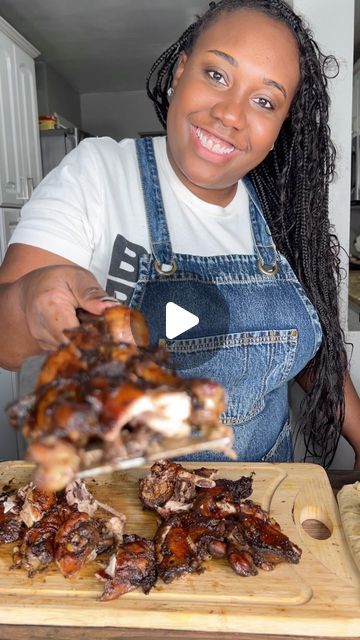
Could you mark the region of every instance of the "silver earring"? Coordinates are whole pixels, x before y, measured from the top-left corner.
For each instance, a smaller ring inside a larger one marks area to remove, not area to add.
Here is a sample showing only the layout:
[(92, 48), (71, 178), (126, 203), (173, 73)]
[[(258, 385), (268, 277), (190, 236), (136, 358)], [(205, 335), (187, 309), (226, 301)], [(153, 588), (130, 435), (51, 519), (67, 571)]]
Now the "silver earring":
[(271, 152), (274, 148), (274, 144), (273, 144), (270, 149)]
[(170, 86), (167, 90), (167, 95), (168, 99), (171, 99), (172, 98), (174, 93), (174, 89), (171, 87)]

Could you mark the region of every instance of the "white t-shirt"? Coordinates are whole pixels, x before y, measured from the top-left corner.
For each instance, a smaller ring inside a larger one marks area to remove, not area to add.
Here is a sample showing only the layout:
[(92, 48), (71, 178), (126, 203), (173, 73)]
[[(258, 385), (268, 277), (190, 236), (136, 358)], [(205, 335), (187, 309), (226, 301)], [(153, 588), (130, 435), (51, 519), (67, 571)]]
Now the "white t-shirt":
[[(94, 273), (101, 285), (105, 286), (109, 277), (133, 287), (136, 279), (133, 274), (137, 271), (134, 263), (143, 252), (151, 252), (141, 183), (134, 140), (126, 139), (119, 142), (105, 136), (104, 138), (87, 138), (63, 159), (59, 166), (49, 173), (35, 190), (30, 202), (23, 207), (20, 221), (12, 235), (10, 243), (21, 243), (36, 246), (66, 258)], [(236, 254), (253, 254), (253, 240), (249, 214), (248, 196), (243, 183), (239, 181), (236, 195), (226, 208), (205, 202), (190, 192), (175, 174), (168, 160), (165, 136), (153, 138), (162, 194), (173, 251), (177, 253), (206, 256)], [(114, 272), (115, 261), (120, 269), (119, 273)], [(120, 299), (127, 300), (123, 295), (118, 295)]]

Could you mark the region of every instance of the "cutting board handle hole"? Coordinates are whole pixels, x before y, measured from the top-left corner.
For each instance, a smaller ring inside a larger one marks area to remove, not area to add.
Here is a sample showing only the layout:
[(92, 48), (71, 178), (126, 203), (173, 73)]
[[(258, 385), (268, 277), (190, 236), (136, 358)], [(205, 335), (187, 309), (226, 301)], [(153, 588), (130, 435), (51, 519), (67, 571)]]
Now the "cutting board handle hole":
[(309, 505), (302, 510), (300, 518), (301, 525), (305, 532), (313, 538), (319, 540), (325, 540), (331, 537), (333, 530), (332, 522), (325, 510), (323, 510), (317, 506), (313, 506)]

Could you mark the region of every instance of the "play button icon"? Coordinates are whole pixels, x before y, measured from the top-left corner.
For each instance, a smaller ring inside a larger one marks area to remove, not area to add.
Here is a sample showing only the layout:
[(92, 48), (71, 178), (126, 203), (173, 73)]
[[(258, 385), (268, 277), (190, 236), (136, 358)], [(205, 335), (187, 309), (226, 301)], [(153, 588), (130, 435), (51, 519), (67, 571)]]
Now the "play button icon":
[[(200, 276), (195, 272), (179, 272), (169, 286), (169, 281), (163, 278), (156, 279), (147, 284), (140, 308), (145, 317), (149, 327), (150, 341), (150, 347), (156, 347), (161, 346), (167, 353), (168, 362), (170, 367), (186, 378), (188, 370), (193, 369), (198, 377), (205, 377), (211, 375), (211, 370), (201, 368), (213, 359), (217, 361), (218, 357), (224, 346), (228, 347), (228, 334), (236, 331), (230, 321), (229, 306), (223, 292), (223, 286), (227, 287), (227, 282), (220, 286)], [(230, 287), (229, 298), (232, 291), (232, 283)]]
[(182, 307), (172, 302), (168, 302), (166, 305), (166, 337), (169, 339), (173, 339), (187, 331), (198, 324), (199, 324), (199, 317), (188, 311)]

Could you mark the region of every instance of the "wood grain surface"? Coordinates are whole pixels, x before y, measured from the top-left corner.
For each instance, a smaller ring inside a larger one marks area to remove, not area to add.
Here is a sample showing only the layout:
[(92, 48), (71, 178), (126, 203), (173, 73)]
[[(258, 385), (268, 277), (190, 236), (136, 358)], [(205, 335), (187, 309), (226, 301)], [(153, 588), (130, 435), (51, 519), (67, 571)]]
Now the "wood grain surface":
[[(212, 560), (207, 564), (204, 574), (185, 576), (169, 585), (160, 583), (148, 595), (135, 591), (117, 600), (101, 604), (97, 599), (101, 592), (101, 585), (94, 576), (99, 564), (90, 563), (77, 579), (65, 580), (54, 566), (50, 571), (30, 579), (21, 571), (10, 571), (12, 545), (0, 546), (0, 624), (0, 634), (11, 625), (39, 625), (35, 637), (60, 638), (60, 635), (38, 635), (53, 626), (64, 627), (62, 638), (66, 639), (66, 627), (80, 627), (77, 638), (86, 637), (84, 629), (101, 627), (101, 638), (149, 638), (149, 631), (156, 629), (157, 638), (165, 637), (165, 630), (171, 630), (170, 637), (177, 638), (182, 631), (199, 640), (210, 632), (225, 640), (231, 634), (262, 634), (266, 628), (270, 633), (314, 637), (360, 637), (360, 578), (346, 544), (334, 496), (325, 471), (315, 464), (256, 464), (223, 463), (218, 465), (220, 476), (234, 479), (255, 470), (253, 499), (269, 510), (287, 535), (304, 550), (299, 566), (281, 564), (271, 572), (260, 571), (258, 576), (246, 578), (238, 577), (225, 562)], [(88, 482), (88, 486), (99, 500), (107, 502), (128, 516), (127, 531), (152, 536), (156, 526), (155, 515), (142, 510), (137, 495), (138, 478), (147, 472), (143, 469), (117, 473)], [(24, 462), (0, 463), (0, 486), (12, 479), (14, 485), (21, 486), (31, 478), (32, 467)], [(311, 522), (321, 523), (322, 539), (313, 537)], [(99, 637), (95, 629), (92, 638)]]

